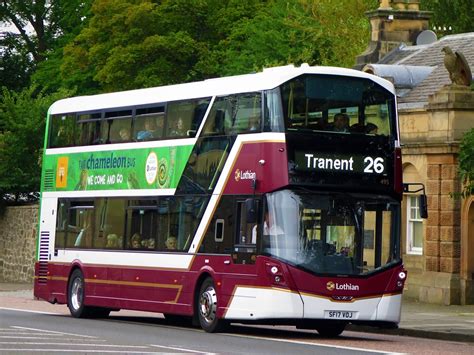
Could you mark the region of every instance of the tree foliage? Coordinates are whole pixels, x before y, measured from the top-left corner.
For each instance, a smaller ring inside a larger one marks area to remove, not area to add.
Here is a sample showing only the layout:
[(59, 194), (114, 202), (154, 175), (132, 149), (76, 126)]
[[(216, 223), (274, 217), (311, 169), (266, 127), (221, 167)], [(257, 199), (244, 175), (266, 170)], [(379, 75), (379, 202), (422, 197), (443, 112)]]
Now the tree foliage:
[(304, 0), (289, 2), (285, 0), (253, 0), (244, 2), (235, 0), (170, 0), (161, 2), (122, 0), (95, 0), (90, 21), (77, 37), (65, 47), (62, 74), (67, 87), (78, 87), (81, 92), (112, 91), (184, 82), (225, 75), (241, 74), (263, 69), (262, 67), (306, 62), (311, 65), (323, 65), (353, 66), (355, 55), (365, 48), (371, 30), (364, 14), (378, 1), (362, 0), (354, 2), (321, 0)]
[(11, 89), (20, 90), (30, 85), (30, 75), (37, 76), (36, 80), (41, 87), (48, 87), (53, 91), (59, 89), (61, 83), (54, 79), (59, 76), (59, 69), (62, 58), (62, 47), (77, 35), (85, 22), (93, 0), (9, 0), (0, 2), (0, 23), (8, 24), (10, 30), (3, 33), (0, 39), (0, 70), (1, 74), (0, 86), (5, 86)]
[(39, 190), (41, 166), (40, 161), (42, 150), (46, 115), (49, 107), (52, 103), (70, 93), (63, 91), (50, 95), (37, 94), (37, 87), (31, 87), (18, 93), (7, 89), (3, 87), (0, 105), (0, 149), (0, 201), (10, 200), (15, 202), (28, 200), (35, 197)]
[(454, 1), (450, 0), (421, 0), (421, 9), (432, 11), (433, 13), (430, 23), (432, 27), (437, 29), (442, 28), (436, 31), (440, 34), (448, 33), (446, 34), (453, 34), (470, 32), (474, 32), (474, 23), (472, 20), (472, 15), (474, 7), (474, 0), (458, 0)]
[(13, 36), (7, 36), (0, 40), (0, 54), (1, 52), (0, 61), (0, 87), (7, 87), (13, 90), (20, 90), (28, 85), (29, 80), (32, 70), (31, 62), (28, 58), (28, 54), (22, 51), (20, 46), (18, 46), (17, 38)]

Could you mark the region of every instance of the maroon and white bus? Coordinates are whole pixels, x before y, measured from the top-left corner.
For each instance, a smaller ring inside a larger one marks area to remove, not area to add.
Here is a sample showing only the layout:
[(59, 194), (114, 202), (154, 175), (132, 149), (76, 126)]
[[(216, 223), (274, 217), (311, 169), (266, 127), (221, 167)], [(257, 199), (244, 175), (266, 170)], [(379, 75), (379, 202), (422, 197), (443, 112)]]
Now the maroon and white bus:
[(170, 320), (192, 320), (208, 332), (217, 331), (230, 322), (291, 325), (311, 329), (328, 336), (339, 335), (348, 323), (392, 327), (399, 322), (403, 287), (407, 275), (400, 255), (400, 205), (403, 191), (401, 157), (394, 86), (388, 81), (362, 72), (347, 69), (301, 65), (272, 68), (259, 73), (170, 86), (65, 99), (54, 103), (49, 109), (42, 177), (41, 210), (34, 296), (54, 303), (67, 304), (73, 317), (107, 317), (112, 310), (129, 309), (163, 313)]

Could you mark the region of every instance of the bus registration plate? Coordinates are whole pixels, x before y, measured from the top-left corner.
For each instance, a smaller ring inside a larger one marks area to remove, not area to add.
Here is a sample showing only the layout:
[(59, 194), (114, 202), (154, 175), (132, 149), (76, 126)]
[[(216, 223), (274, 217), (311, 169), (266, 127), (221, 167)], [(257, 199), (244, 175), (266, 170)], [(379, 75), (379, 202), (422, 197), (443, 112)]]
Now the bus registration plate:
[(326, 311), (325, 312), (325, 318), (328, 319), (355, 319), (356, 317), (356, 313), (358, 312), (352, 311), (342, 311), (332, 310), (328, 310)]

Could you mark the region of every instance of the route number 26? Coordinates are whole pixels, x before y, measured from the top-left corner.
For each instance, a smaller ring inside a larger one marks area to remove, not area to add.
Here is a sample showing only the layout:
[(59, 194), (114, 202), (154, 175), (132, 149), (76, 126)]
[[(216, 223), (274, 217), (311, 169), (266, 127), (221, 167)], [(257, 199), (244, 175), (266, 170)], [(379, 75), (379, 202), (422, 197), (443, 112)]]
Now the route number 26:
[(375, 158), (375, 159), (371, 157), (365, 157), (364, 160), (364, 164), (365, 168), (364, 169), (364, 173), (375, 173), (380, 174), (384, 172), (384, 159), (380, 157)]

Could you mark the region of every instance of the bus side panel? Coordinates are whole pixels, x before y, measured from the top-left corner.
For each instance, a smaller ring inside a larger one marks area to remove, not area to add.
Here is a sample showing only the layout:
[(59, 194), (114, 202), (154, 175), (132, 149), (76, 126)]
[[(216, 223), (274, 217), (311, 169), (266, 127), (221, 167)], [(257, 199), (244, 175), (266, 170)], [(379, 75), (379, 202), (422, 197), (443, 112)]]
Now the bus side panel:
[[(188, 271), (186, 267), (192, 258), (187, 254), (183, 254), (136, 252), (129, 252), (70, 250), (66, 250), (61, 262), (51, 264), (51, 269), (55, 276), (54, 291), (58, 293), (57, 298), (58, 302), (63, 303), (67, 302), (66, 295), (67, 281), (72, 267), (79, 267), (84, 275), (85, 283), (85, 304), (91, 306), (98, 306), (116, 309), (129, 309), (146, 311), (174, 313), (191, 315), (194, 298), (194, 287), (198, 273)], [(73, 260), (69, 263), (62, 260)]]
[[(242, 194), (265, 193), (282, 187), (288, 185), (288, 165), (285, 142), (243, 142), (239, 154), (236, 159), (231, 172), (231, 178), (227, 180), (223, 194)], [(251, 182), (254, 178), (258, 182), (255, 188), (255, 192)]]
[(218, 296), (218, 317), (230, 319), (255, 320), (268, 319), (301, 319), (303, 315), (303, 305), (302, 300), (291, 279), (291, 275), (281, 276), (286, 272), (278, 273), (280, 281), (275, 281), (275, 275), (271, 271), (274, 266), (281, 270), (285, 270), (286, 266), (278, 261), (264, 256), (258, 256), (254, 264), (240, 264), (229, 255), (197, 255), (191, 268), (201, 273), (206, 272), (212, 277)]

